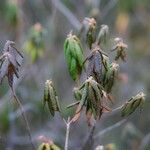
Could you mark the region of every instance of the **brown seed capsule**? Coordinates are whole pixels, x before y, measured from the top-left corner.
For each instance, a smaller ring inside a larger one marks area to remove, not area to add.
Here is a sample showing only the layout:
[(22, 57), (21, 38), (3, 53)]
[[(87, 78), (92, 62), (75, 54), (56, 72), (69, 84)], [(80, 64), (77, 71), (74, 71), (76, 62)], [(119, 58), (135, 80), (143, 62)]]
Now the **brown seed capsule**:
[(92, 48), (92, 44), (96, 41), (95, 40), (94, 34), (96, 26), (96, 22), (94, 18), (85, 18), (83, 22), (83, 29), (85, 29), (86, 35), (86, 41), (89, 47), (90, 50)]
[(15, 48), (14, 47), (15, 43), (12, 41), (7, 41), (4, 47), (3, 55), (0, 58), (0, 60), (2, 60), (0, 71), (0, 81), (1, 83), (3, 79), (6, 75), (7, 76), (9, 85), (11, 86), (9, 87), (13, 87), (13, 83), (14, 75), (18, 78), (19, 78), (19, 75), (18, 74), (20, 65), (18, 61), (17, 62), (18, 55), (22, 57), (23, 57), (19, 51)]
[(95, 47), (95, 49), (93, 49), (91, 55), (87, 58), (88, 62), (87, 75), (88, 77), (93, 76), (95, 80), (99, 83), (101, 82), (102, 78), (102, 66), (103, 64), (102, 59), (102, 55), (99, 49), (99, 47)]

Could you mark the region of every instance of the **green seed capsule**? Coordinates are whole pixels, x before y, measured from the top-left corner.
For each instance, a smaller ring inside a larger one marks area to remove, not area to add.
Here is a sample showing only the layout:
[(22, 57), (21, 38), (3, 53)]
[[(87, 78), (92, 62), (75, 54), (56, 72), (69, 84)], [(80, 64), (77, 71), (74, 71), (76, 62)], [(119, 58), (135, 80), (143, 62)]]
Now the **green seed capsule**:
[(44, 96), (44, 105), (47, 103), (49, 110), (51, 115), (54, 116), (55, 115), (55, 111), (60, 111), (60, 107), (57, 94), (56, 95), (56, 91), (53, 84), (51, 80), (47, 80), (45, 83)]
[(140, 93), (133, 97), (123, 105), (121, 112), (122, 116), (125, 117), (123, 116), (128, 116), (134, 112), (137, 108), (143, 106), (145, 100), (144, 96), (145, 97), (144, 93), (140, 92), (142, 93)]
[(43, 143), (39, 146), (38, 150), (51, 150), (50, 145), (49, 143)]
[(83, 59), (84, 61), (82, 47), (79, 39), (74, 35), (73, 35), (70, 33), (65, 41), (64, 45), (64, 49), (65, 59), (66, 59), (69, 71), (70, 74), (73, 80), (76, 80), (81, 73), (83, 66)]
[(112, 63), (109, 68), (104, 75), (103, 80), (103, 86), (104, 86), (107, 93), (110, 93), (112, 90), (112, 88), (114, 85), (118, 70), (118, 67), (119, 65), (115, 63)]

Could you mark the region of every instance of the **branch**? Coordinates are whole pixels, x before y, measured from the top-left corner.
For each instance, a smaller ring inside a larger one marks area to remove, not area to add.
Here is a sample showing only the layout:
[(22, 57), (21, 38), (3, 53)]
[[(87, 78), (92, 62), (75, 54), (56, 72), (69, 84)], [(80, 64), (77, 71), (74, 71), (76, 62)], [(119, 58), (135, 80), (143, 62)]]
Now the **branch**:
[(58, 10), (65, 16), (74, 27), (75, 28), (78, 30), (80, 30), (81, 24), (71, 11), (59, 0), (51, 0), (51, 1)]
[(13, 96), (20, 108), (22, 116), (25, 122), (27, 131), (28, 131), (28, 136), (29, 136), (32, 147), (33, 150), (37, 150), (36, 149), (33, 143), (32, 139), (31, 132), (27, 118), (25, 114), (24, 109), (22, 105), (15, 92), (13, 88), (11, 86), (11, 90), (13, 94)]
[[(23, 114), (20, 112), (20, 108), (19, 107), (16, 111), (11, 113), (10, 115), (10, 119), (13, 120), (17, 119), (17, 118)], [(23, 106), (24, 112), (26, 112), (30, 110), (34, 110), (35, 108), (32, 106), (28, 104), (27, 104)]]
[(111, 126), (106, 128), (98, 133), (94, 136), (94, 139), (99, 137), (108, 132), (120, 126), (125, 123), (127, 119), (124, 119), (120, 121)]
[(94, 124), (91, 129), (90, 133), (87, 139), (86, 140), (86, 141), (82, 149), (82, 150), (89, 149), (93, 149), (93, 145), (94, 141), (93, 139), (95, 128), (95, 124)]
[[(0, 110), (2, 106), (3, 107), (4, 104), (7, 104), (5, 103), (13, 97), (11, 90), (12, 89), (8, 90), (8, 91), (0, 100)], [(21, 76), (20, 77), (15, 83), (14, 86), (14, 91), (20, 83), (21, 83), (24, 78), (24, 76), (25, 78), (28, 71), (28, 68), (24, 69), (26, 70), (23, 70), (21, 74), (23, 75)]]
[(107, 15), (114, 6), (115, 8), (116, 3), (117, 5), (118, 0), (110, 0), (109, 2), (102, 11), (102, 14), (101, 19), (103, 20)]
[(145, 149), (146, 145), (150, 143), (150, 131), (143, 139), (141, 143), (140, 148), (139, 150), (141, 150)]

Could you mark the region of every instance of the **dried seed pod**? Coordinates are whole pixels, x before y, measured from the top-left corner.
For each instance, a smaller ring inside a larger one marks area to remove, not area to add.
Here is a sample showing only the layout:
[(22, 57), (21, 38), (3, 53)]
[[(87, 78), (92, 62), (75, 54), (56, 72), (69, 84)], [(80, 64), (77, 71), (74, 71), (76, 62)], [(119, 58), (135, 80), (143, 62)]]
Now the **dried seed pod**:
[(86, 37), (86, 41), (89, 47), (90, 50), (92, 48), (92, 44), (93, 44), (95, 40), (94, 41), (93, 29), (91, 27), (87, 33)]
[(107, 37), (108, 37), (109, 29), (107, 25), (101, 25), (101, 28), (98, 35), (97, 39), (97, 43), (100, 44), (102, 42), (106, 43)]
[(121, 38), (115, 38), (115, 45), (112, 51), (115, 51), (116, 49), (117, 53), (115, 59), (116, 61), (120, 59), (123, 61), (126, 61), (126, 51), (125, 51), (128, 47), (123, 41)]
[(72, 33), (70, 33), (65, 41), (64, 46), (64, 52), (68, 67), (69, 71), (70, 74), (73, 80), (76, 80), (81, 73), (83, 66), (83, 51), (81, 46), (80, 41), (75, 35), (72, 35)]
[(96, 120), (99, 118), (100, 106), (98, 103), (99, 103), (99, 97), (97, 97), (94, 90), (90, 84), (89, 86), (89, 93), (87, 101), (87, 105), (89, 103), (90, 104), (89, 107), (92, 111), (92, 113), (94, 117), (95, 121)]
[(86, 108), (88, 113), (88, 110), (91, 110), (93, 115), (95, 119), (95, 120), (100, 119), (100, 118), (102, 114), (103, 109), (102, 102), (103, 104), (102, 99), (102, 95), (103, 97), (101, 89), (98, 87), (100, 86), (99, 83), (96, 82), (93, 77), (89, 77), (87, 80), (88, 84), (89, 82), (88, 91), (88, 95), (86, 105), (87, 103)]
[(121, 115), (124, 117), (126, 117), (133, 113), (138, 107), (142, 107), (144, 103), (145, 99), (145, 94), (142, 92), (140, 92), (140, 93), (133, 97), (124, 104), (121, 111)]
[(3, 54), (0, 58), (0, 60), (2, 60), (0, 71), (0, 81), (1, 83), (3, 79), (6, 75), (7, 76), (9, 85), (11, 86), (9, 87), (13, 87), (13, 84), (14, 74), (18, 79), (19, 77), (18, 73), (20, 65), (18, 61), (17, 62), (18, 55), (22, 57), (23, 57), (19, 51), (14, 47), (12, 47), (16, 44), (12, 41), (7, 41), (4, 47)]
[(110, 93), (112, 91), (112, 87), (114, 86), (115, 81), (118, 71), (118, 69), (119, 65), (115, 63), (112, 63), (109, 68), (106, 69), (108, 69), (105, 73), (103, 77), (103, 85), (107, 93)]
[(95, 98), (92, 100), (93, 104), (94, 111), (92, 111), (96, 113), (94, 114), (93, 114), (95, 119), (97, 120), (98, 118), (99, 120), (103, 112), (103, 104), (102, 106), (103, 102), (102, 100), (103, 94), (102, 89), (98, 87), (100, 87), (100, 84), (96, 82), (96, 81), (92, 79), (90, 82), (91, 88), (93, 92), (93, 94)]
[[(80, 90), (77, 92), (81, 92), (81, 98), (78, 103), (71, 104), (71, 107), (76, 105), (78, 104), (76, 111), (76, 113), (72, 120), (73, 122), (77, 120), (80, 116), (80, 112), (85, 105), (86, 109), (87, 120), (90, 121), (91, 117), (94, 117), (95, 120), (100, 119), (101, 116), (104, 111), (104, 109), (106, 110), (107, 108), (107, 113), (109, 109), (108, 108), (103, 106), (103, 101), (102, 99), (104, 94), (103, 88), (100, 84), (96, 82), (92, 76), (90, 76), (84, 83), (81, 87), (76, 90)], [(87, 123), (90, 124), (90, 122)]]
[(44, 94), (44, 107), (47, 102), (47, 104), (51, 115), (54, 116), (55, 115), (55, 111), (59, 111), (60, 113), (60, 107), (57, 94), (56, 95), (56, 91), (51, 80), (47, 80), (45, 83)]
[(88, 77), (93, 76), (98, 83), (100, 83), (102, 79), (102, 64), (103, 66), (102, 59), (102, 55), (99, 49), (99, 47), (95, 47), (95, 49), (93, 49), (91, 55), (86, 59), (89, 61), (87, 71), (87, 75)]
[(86, 35), (86, 41), (90, 49), (92, 48), (92, 45), (95, 41), (94, 33), (96, 28), (96, 22), (94, 18), (85, 18), (83, 22), (83, 29), (85, 29)]

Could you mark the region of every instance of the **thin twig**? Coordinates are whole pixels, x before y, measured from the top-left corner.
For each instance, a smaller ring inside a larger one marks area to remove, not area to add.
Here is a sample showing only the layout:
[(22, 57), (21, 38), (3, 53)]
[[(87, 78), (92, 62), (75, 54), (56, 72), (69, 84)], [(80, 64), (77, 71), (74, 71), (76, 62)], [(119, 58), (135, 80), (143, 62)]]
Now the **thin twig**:
[(99, 137), (112, 130), (120, 126), (124, 123), (125, 123), (127, 119), (124, 119), (120, 121), (111, 126), (106, 128), (98, 133), (94, 136), (94, 139)]
[[(16, 111), (11, 113), (10, 116), (11, 120), (15, 120), (16, 119), (23, 114), (20, 112), (20, 108), (19, 107)], [(28, 104), (27, 104), (23, 106), (24, 112), (26, 112), (30, 110), (35, 110), (36, 109), (32, 106)], [(33, 109), (33, 108), (34, 108), (35, 109)]]
[(22, 105), (15, 92), (13, 88), (11, 86), (11, 89), (13, 96), (20, 108), (22, 115), (23, 118), (26, 124), (26, 128), (28, 132), (29, 139), (30, 139), (33, 150), (37, 150), (36, 149), (33, 143), (32, 139), (31, 132), (27, 118), (24, 112), (24, 109)]
[(69, 138), (70, 127), (71, 121), (70, 123), (70, 118), (69, 116), (67, 122), (65, 122), (66, 126), (66, 132), (65, 145), (64, 150), (68, 150), (68, 146)]
[(88, 137), (85, 142), (84, 146), (83, 146), (82, 150), (89, 149), (93, 149), (94, 140), (93, 139), (95, 129), (95, 125), (96, 125), (95, 123), (92, 127)]
[(108, 4), (106, 5), (102, 11), (102, 17), (101, 15), (102, 21), (104, 19), (113, 7), (115, 7), (116, 3), (117, 5), (118, 0), (110, 0)]
[(59, 0), (51, 0), (55, 7), (68, 19), (73, 26), (74, 27), (78, 30), (80, 30), (81, 24), (71, 11)]
[[(5, 105), (7, 101), (12, 98), (13, 95), (12, 94), (11, 89), (9, 90), (8, 91), (1, 99), (0, 97), (0, 108), (3, 107), (4, 103)], [(13, 87), (14, 91), (20, 83), (21, 83), (24, 78), (24, 76), (25, 78), (28, 71), (28, 67), (27, 65), (26, 69), (24, 69), (21, 73), (22, 75), (20, 77), (15, 83)]]
[(144, 136), (139, 149), (142, 150), (146, 148), (147, 144), (150, 144), (150, 131), (145, 137)]

